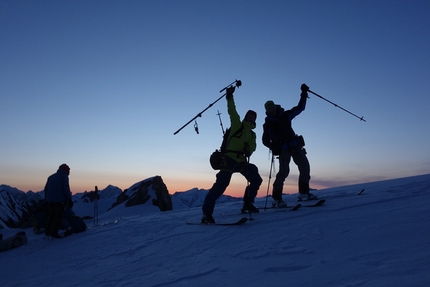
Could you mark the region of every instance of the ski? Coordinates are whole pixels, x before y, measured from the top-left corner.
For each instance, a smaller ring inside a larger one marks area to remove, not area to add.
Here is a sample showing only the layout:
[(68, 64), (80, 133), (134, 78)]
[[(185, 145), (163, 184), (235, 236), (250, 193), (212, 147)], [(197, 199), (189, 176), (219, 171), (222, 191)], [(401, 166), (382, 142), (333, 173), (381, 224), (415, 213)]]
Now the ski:
[(208, 223), (194, 222), (186, 221), (186, 224), (189, 225), (209, 225), (226, 226), (241, 225), (247, 222), (249, 220), (246, 218), (241, 218), (241, 219), (235, 222), (230, 222), (212, 223)]
[(282, 207), (274, 207), (272, 206), (259, 208), (259, 209), (264, 211), (266, 209), (270, 209), (282, 211), (295, 211), (299, 209), (299, 208), (303, 206), (300, 204), (296, 204), (295, 206), (291, 207), (292, 206)]
[(315, 196), (314, 198), (310, 199), (302, 199), (299, 195), (298, 200), (299, 202), (308, 201), (320, 200), (319, 199), (319, 198)]
[(324, 199), (322, 199), (320, 200), (314, 204), (310, 205), (304, 205), (301, 207), (316, 207), (320, 206), (324, 204), (326, 200)]
[[(292, 211), (297, 211), (303, 205), (299, 204), (294, 205), (296, 206), (279, 207), (275, 207), (271, 206), (265, 208), (265, 207), (258, 208), (259, 210), (259, 212), (257, 213), (253, 212), (252, 214), (259, 214), (263, 213), (267, 210), (269, 209), (281, 212)], [(238, 215), (237, 213), (221, 213), (221, 216), (233, 216)], [(240, 212), (240, 214), (249, 214), (249, 212)]]
[(113, 221), (107, 222), (102, 223), (95, 226), (104, 226), (118, 223), (119, 222), (122, 220), (122, 217), (119, 217), (119, 218)]
[(289, 209), (289, 211), (295, 211), (302, 207), (302, 205), (301, 204), (297, 204), (297, 205)]
[[(253, 213), (251, 214), (256, 214), (263, 213), (269, 209), (272, 210), (279, 212), (285, 212), (290, 211), (288, 212), (296, 211), (302, 207), (302, 205), (300, 204), (296, 204), (295, 206), (279, 207), (275, 207), (271, 206), (264, 208), (265, 207), (259, 208), (260, 212), (258, 213)], [(232, 214), (223, 214), (224, 216), (229, 215), (234, 215)], [(242, 211), (242, 214), (249, 214), (248, 212), (244, 213)]]
[[(294, 207), (289, 206), (283, 207), (277, 207), (271, 206), (265, 208), (267, 209), (272, 209), (280, 211), (294, 211), (299, 210), (300, 206), (301, 208), (302, 206), (300, 203), (293, 206)], [(264, 210), (264, 206), (263, 208), (260, 208)]]
[(362, 189), (357, 195), (361, 195), (364, 191), (366, 189)]

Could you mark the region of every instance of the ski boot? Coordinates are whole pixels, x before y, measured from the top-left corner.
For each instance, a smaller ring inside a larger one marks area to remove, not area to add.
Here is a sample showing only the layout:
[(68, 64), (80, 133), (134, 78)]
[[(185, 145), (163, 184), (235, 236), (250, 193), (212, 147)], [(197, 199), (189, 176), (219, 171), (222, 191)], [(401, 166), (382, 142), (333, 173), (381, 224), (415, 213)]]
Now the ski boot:
[(287, 207), (287, 203), (282, 200), (283, 199), (279, 200), (273, 199), (272, 204), (272, 208), (285, 208)]
[(259, 213), (259, 209), (255, 207), (252, 203), (244, 203), (242, 208), (241, 211), (243, 213)]
[(215, 223), (215, 221), (212, 215), (213, 214), (208, 213), (204, 213), (206, 214), (203, 214), (203, 216), (201, 220), (201, 223), (206, 224), (211, 224)]
[(298, 200), (298, 201), (309, 200), (317, 200), (318, 198), (317, 196), (311, 193), (307, 193), (305, 194), (299, 193)]

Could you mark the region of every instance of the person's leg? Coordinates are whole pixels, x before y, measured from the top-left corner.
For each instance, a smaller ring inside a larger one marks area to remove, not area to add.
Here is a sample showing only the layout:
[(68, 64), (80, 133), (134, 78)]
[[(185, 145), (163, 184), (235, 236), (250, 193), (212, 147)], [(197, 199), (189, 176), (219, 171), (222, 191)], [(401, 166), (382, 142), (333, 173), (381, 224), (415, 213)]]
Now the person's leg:
[(216, 200), (222, 195), (228, 186), (230, 182), (232, 176), (232, 172), (227, 170), (221, 170), (216, 176), (216, 180), (212, 187), (209, 191), (205, 198), (202, 208), (203, 213), (206, 214), (212, 214), (214, 210)]
[(51, 236), (51, 231), (54, 220), (55, 215), (55, 211), (54, 204), (52, 203), (47, 203), (46, 221), (45, 224), (45, 235), (47, 236)]
[(256, 196), (257, 196), (258, 190), (262, 182), (262, 178), (259, 174), (257, 166), (253, 164), (249, 163), (245, 165), (241, 171), (241, 174), (246, 178), (249, 184), (245, 189), (244, 200), (245, 204), (247, 202), (253, 203)]
[(309, 194), (310, 169), (310, 165), (304, 149), (299, 149), (294, 153), (293, 158), (293, 159), (295, 163), (298, 167), (299, 171), (298, 190), (300, 194), (304, 195), (305, 194)]
[(279, 170), (276, 176), (276, 178), (273, 184), (272, 198), (275, 200), (280, 201), (282, 200), (282, 195), (284, 182), (287, 177), (288, 177), (290, 170), (289, 166), (291, 158), (291, 153), (287, 150), (283, 150), (279, 156)]
[(54, 218), (54, 219), (52, 223), (51, 232), (51, 236), (56, 237), (58, 236), (58, 231), (61, 224), (63, 212), (64, 212), (64, 205), (61, 203), (57, 203), (56, 205), (55, 203)]

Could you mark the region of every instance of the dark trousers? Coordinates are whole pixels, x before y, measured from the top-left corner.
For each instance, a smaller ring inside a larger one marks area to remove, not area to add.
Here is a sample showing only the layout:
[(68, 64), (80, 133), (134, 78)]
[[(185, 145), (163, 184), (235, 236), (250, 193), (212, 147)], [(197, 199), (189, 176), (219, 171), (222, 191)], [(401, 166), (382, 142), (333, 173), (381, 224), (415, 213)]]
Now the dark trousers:
[(47, 220), (46, 219), (45, 231), (45, 235), (50, 236), (54, 236), (58, 235), (58, 231), (61, 224), (62, 219), (62, 215), (64, 211), (64, 207), (63, 203), (48, 203)]
[(298, 185), (299, 189), (299, 192), (305, 194), (309, 193), (310, 169), (310, 165), (308, 159), (307, 159), (305, 150), (302, 148), (298, 148), (292, 152), (287, 149), (283, 149), (279, 157), (279, 171), (276, 176), (273, 186), (272, 197), (277, 200), (282, 200), (282, 192), (285, 179), (289, 176), (290, 169), (289, 165), (290, 163), (292, 157), (294, 162), (298, 167), (299, 171), (299, 181)]
[(239, 172), (246, 178), (249, 183), (245, 190), (244, 197), (244, 202), (249, 202), (253, 203), (256, 196), (259, 188), (262, 182), (262, 179), (258, 172), (258, 168), (253, 164), (245, 162), (246, 163), (237, 163), (232, 159), (226, 156), (226, 167), (217, 173), (215, 182), (205, 198), (202, 209), (203, 213), (208, 213), (212, 214), (214, 210), (216, 200), (224, 193), (230, 182), (233, 173)]

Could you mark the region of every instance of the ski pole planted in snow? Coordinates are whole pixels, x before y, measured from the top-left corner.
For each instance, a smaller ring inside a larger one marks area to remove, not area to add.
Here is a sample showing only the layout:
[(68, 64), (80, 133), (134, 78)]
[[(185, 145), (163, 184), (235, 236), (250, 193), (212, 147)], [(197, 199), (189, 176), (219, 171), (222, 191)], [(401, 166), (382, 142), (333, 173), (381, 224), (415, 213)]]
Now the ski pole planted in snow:
[[(174, 135), (175, 135), (185, 127), (197, 118), (202, 116), (203, 113), (211, 107), (228, 93), (224, 93), (224, 94), (212, 103), (206, 108), (189, 121), (174, 133)], [(222, 89), (221, 88), (220, 93), (226, 90), (226, 89), (235, 85), (235, 87), (239, 87), (243, 84), (242, 83), (240, 80), (236, 80), (230, 84)], [(198, 129), (197, 122), (195, 122), (195, 126), (194, 127), (196, 132), (198, 133)]]
[(95, 191), (94, 208), (94, 225), (97, 226), (98, 226), (98, 188), (99, 187), (95, 186)]
[(274, 156), (272, 152), (271, 161), (270, 170), (269, 174), (269, 178), (267, 190), (265, 205), (264, 209), (266, 212), (267, 207), (267, 203), (269, 194), (270, 184), (272, 176), (272, 169), (274, 162)]

